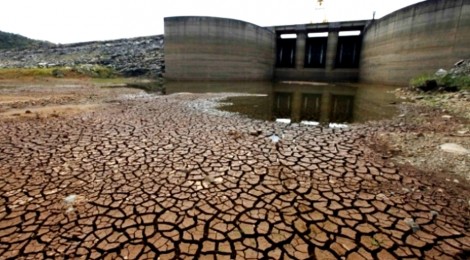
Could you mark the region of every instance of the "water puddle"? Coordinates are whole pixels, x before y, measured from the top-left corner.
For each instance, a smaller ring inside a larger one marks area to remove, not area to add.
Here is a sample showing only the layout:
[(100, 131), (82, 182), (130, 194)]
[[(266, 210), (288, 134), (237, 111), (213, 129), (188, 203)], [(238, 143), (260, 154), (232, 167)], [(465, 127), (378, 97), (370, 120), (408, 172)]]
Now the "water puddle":
[(229, 97), (221, 102), (225, 105), (218, 108), (225, 111), (240, 113), (254, 119), (273, 121), (281, 123), (298, 123), (309, 125), (327, 124), (331, 127), (346, 127), (348, 123), (361, 122), (390, 118), (396, 114), (396, 105), (397, 101), (392, 92), (396, 87), (375, 85), (355, 84), (332, 84), (308, 82), (283, 82), (279, 83), (263, 82), (222, 83), (214, 82), (206, 83), (202, 82), (172, 82), (165, 85), (165, 94), (188, 92), (193, 93), (240, 93), (257, 94)]

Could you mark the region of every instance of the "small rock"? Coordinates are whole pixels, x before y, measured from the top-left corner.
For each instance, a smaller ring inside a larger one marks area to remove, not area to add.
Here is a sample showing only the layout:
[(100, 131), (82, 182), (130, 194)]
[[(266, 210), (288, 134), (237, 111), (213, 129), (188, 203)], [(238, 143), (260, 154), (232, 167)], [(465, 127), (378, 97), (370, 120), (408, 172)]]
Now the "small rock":
[(458, 179), (454, 179), (453, 182), (455, 183), (459, 183), (459, 180)]
[(415, 232), (419, 231), (420, 229), (419, 225), (411, 218), (405, 218), (404, 221), (407, 225), (411, 227), (412, 231)]
[(470, 153), (468, 149), (465, 148), (458, 144), (452, 143), (444, 143), (446, 144), (442, 144), (440, 147), (443, 151), (456, 154), (464, 155)]
[(442, 77), (448, 74), (449, 73), (445, 70), (441, 68), (442, 69), (440, 69), (437, 71), (436, 71), (435, 75), (439, 77)]
[(202, 185), (204, 188), (208, 188), (210, 184), (221, 184), (223, 182), (223, 178), (221, 177), (216, 177), (208, 175), (209, 176), (205, 176), (203, 180)]
[(31, 114), (32, 112), (30, 110), (26, 110), (25, 113), (26, 114)]
[(223, 182), (223, 178), (221, 177), (216, 177), (215, 179), (214, 177), (213, 183), (216, 184), (221, 184)]
[(453, 117), (449, 115), (443, 115), (442, 118), (445, 119), (450, 119)]
[(455, 66), (459, 66), (465, 62), (465, 60), (461, 59), (463, 60), (460, 60), (453, 65)]

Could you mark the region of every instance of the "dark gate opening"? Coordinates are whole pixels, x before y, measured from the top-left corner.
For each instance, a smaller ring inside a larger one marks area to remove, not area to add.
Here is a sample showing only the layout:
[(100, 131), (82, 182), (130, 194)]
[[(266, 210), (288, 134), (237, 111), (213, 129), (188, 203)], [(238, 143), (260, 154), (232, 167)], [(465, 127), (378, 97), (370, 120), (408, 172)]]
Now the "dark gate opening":
[(296, 43), (296, 39), (285, 39), (279, 38), (278, 40), (277, 38), (276, 66), (282, 68), (294, 68), (295, 66)]
[(358, 68), (359, 66), (360, 53), (362, 38), (362, 36), (340, 36), (338, 39), (338, 46), (336, 60), (336, 68)]
[(326, 60), (327, 40), (329, 39), (326, 37), (315, 37), (313, 38), (306, 38), (306, 45), (305, 53), (304, 68), (325, 68)]

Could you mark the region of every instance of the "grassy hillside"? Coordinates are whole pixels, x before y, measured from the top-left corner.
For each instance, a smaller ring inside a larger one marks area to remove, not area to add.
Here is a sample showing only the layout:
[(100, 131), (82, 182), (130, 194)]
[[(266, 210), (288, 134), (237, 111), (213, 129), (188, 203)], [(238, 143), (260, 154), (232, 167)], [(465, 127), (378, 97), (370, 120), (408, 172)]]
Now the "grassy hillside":
[(13, 49), (20, 49), (36, 47), (53, 45), (54, 44), (48, 42), (29, 39), (29, 38), (16, 34), (9, 33), (0, 31), (0, 50)]

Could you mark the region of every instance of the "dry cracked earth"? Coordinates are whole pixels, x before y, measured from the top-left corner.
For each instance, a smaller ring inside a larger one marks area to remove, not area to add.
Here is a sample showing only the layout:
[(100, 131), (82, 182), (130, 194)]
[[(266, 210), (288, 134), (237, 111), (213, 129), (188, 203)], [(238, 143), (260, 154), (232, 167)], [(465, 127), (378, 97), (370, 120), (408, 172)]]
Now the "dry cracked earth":
[[(279, 124), (253, 120), (214, 109), (215, 101), (227, 94), (175, 94), (168, 96), (139, 95), (135, 96), (120, 96), (98, 108), (64, 116), (0, 119), (0, 259), (304, 259), (466, 259), (470, 251), (469, 210), (467, 202), (393, 165), (374, 159), (363, 143), (364, 137), (374, 130), (361, 127), (341, 129)], [(274, 133), (282, 139), (276, 143), (270, 138)]]

